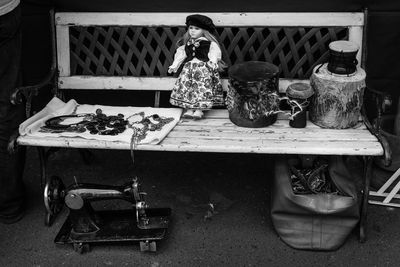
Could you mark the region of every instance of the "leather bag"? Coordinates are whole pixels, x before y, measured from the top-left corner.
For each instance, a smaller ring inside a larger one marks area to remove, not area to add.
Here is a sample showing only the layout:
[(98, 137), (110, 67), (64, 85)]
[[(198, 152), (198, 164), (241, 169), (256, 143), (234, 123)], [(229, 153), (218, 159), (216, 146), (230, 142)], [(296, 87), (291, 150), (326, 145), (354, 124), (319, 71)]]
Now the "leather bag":
[(350, 174), (341, 156), (333, 156), (329, 158), (328, 170), (332, 181), (336, 187), (343, 195), (323, 193), (317, 194), (294, 194), (292, 188), (288, 161), (288, 157), (282, 157), (277, 160), (275, 166), (275, 174), (272, 194), (271, 213), (273, 225), (280, 238), (287, 244), (292, 247), (297, 249), (316, 250), (335, 250), (340, 247), (357, 224), (360, 217), (360, 212), (358, 203), (357, 190)]

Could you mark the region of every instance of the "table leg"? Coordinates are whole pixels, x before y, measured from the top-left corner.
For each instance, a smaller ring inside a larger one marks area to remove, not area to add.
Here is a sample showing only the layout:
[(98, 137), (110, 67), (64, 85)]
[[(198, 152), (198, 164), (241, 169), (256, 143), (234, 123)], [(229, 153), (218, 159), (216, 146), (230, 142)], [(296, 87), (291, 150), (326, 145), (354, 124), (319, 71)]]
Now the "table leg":
[(47, 180), (46, 174), (47, 162), (47, 158), (46, 154), (45, 149), (44, 147), (37, 147), (39, 157), (40, 171), (40, 175), (41, 191), (43, 192), (45, 184), (46, 184)]
[(363, 244), (366, 240), (367, 214), (368, 204), (369, 190), (371, 177), (372, 167), (372, 157), (370, 156), (365, 156), (364, 158), (363, 156), (364, 165), (364, 169), (363, 173), (364, 179), (364, 186), (362, 202), (361, 209), (360, 228), (360, 232), (359, 241)]

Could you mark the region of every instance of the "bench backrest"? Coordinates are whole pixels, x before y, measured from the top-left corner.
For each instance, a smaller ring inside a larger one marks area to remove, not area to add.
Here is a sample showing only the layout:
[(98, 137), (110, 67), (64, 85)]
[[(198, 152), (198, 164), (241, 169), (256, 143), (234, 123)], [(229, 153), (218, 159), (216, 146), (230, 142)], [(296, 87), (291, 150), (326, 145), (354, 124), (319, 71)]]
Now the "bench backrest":
[[(159, 92), (171, 90), (176, 78), (167, 75), (168, 66), (172, 63), (177, 41), (185, 31), (185, 19), (190, 13), (55, 13), (56, 32), (57, 64), (59, 73), (58, 82), (58, 89), (82, 89), (153, 90), (157, 91), (155, 105), (158, 106)], [(328, 44), (335, 40), (349, 40), (359, 45), (360, 49), (357, 56), (359, 63), (363, 55), (364, 16), (362, 12), (352, 13), (348, 12), (342, 13), (260, 13), (201, 13), (212, 18), (217, 28), (216, 35), (220, 42), (224, 61), (230, 66), (236, 63), (251, 60), (268, 61), (280, 67), (280, 90), (284, 93), (289, 83), (308, 79), (316, 65), (328, 61)], [(223, 81), (223, 87), (227, 87), (226, 72)]]

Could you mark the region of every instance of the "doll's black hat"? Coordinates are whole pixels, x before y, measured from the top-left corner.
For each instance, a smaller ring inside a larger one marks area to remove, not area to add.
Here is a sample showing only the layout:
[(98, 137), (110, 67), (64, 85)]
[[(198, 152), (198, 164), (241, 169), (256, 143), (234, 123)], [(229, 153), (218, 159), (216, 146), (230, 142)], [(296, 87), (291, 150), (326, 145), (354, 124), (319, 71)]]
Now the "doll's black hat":
[(187, 16), (186, 21), (186, 25), (188, 26), (192, 25), (209, 31), (212, 32), (215, 30), (215, 26), (213, 23), (212, 19), (206, 16), (198, 14), (193, 14), (195, 15), (191, 15)]

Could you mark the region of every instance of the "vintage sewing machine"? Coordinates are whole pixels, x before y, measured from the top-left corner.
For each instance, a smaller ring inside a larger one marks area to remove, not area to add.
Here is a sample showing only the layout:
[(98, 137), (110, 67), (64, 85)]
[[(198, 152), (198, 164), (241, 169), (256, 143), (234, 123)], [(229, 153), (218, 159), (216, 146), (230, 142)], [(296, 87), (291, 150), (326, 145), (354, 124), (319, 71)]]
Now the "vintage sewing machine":
[[(52, 176), (46, 184), (44, 191), (44, 201), (46, 209), (46, 217), (45, 224), (50, 226), (55, 217), (61, 210), (64, 204), (69, 208), (69, 214), (66, 220), (55, 239), (55, 244), (72, 244), (75, 251), (82, 253), (90, 250), (89, 244), (108, 242), (134, 241), (139, 242), (141, 251), (156, 251), (156, 242), (162, 239), (166, 236), (171, 210), (170, 208), (149, 208), (144, 199), (146, 193), (141, 191), (139, 183), (137, 178), (132, 179), (129, 183), (121, 186), (116, 186), (82, 183), (75, 183), (66, 188), (59, 177)], [(101, 200), (121, 200), (130, 202), (133, 208), (120, 210), (95, 210), (92, 205), (95, 201)]]

